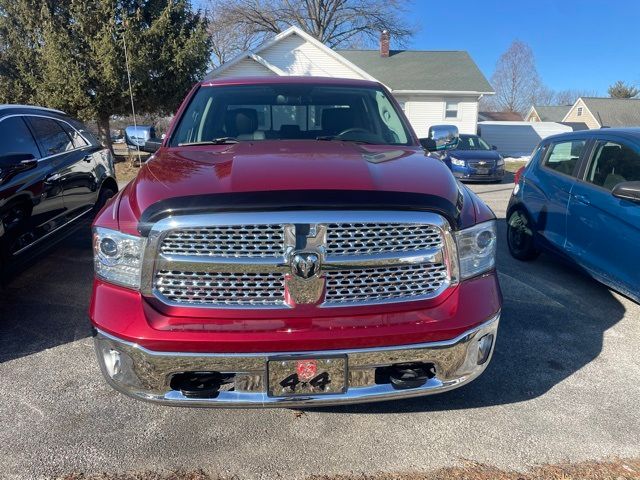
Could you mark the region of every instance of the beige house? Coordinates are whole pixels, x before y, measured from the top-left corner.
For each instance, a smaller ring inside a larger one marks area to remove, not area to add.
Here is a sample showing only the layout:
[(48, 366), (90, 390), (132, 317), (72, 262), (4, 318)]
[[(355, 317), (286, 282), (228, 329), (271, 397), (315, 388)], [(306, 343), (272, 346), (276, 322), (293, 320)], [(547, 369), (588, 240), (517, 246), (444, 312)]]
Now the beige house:
[(571, 105), (553, 106), (545, 106), (535, 105), (530, 108), (525, 117), (524, 120), (528, 122), (562, 122), (564, 118), (571, 108)]
[(635, 127), (640, 126), (640, 99), (626, 99), (591, 97), (581, 97), (571, 106), (532, 106), (524, 119), (529, 122), (549, 121), (573, 125), (585, 124), (589, 129), (596, 129), (606, 127)]
[(378, 81), (387, 87), (397, 100), (407, 116), (418, 136), (426, 136), (431, 125), (444, 123), (457, 125), (461, 133), (476, 134), (478, 115), (478, 102), (482, 96), (495, 94), (491, 86), (467, 52), (463, 51), (441, 51), (389, 50), (389, 33), (383, 32), (381, 36), (380, 48), (375, 50), (333, 50), (297, 27), (291, 27), (251, 51), (246, 51), (207, 74), (206, 79), (242, 76), (277, 76), (300, 75), (352, 78)]

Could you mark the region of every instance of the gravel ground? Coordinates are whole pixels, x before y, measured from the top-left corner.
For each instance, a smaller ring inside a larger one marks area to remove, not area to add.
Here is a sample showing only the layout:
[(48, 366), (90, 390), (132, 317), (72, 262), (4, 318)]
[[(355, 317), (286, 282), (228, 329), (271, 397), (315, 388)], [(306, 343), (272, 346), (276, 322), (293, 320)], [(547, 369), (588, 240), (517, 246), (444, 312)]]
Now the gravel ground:
[[(613, 457), (640, 458), (640, 389), (636, 380), (640, 375), (640, 306), (544, 255), (530, 265), (511, 260), (502, 241), (498, 262), (505, 302), (495, 357), (484, 375), (470, 385), (442, 395), (405, 401), (313, 410), (211, 410), (161, 407), (137, 402), (113, 391), (103, 382), (95, 360), (87, 318), (92, 272), (89, 231), (86, 224), (18, 276), (0, 294), (0, 459), (0, 479), (44, 478), (72, 473), (187, 470), (198, 469), (213, 475), (242, 478), (282, 478), (359, 473), (425, 471), (473, 461), (505, 469), (521, 469), (545, 463), (576, 462)], [(512, 183), (472, 186), (503, 219)]]

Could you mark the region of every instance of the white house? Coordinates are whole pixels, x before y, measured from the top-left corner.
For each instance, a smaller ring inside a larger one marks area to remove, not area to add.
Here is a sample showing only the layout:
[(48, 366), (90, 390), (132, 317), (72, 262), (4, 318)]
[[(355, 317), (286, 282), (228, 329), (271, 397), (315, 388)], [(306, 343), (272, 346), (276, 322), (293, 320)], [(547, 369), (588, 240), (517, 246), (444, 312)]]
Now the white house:
[(380, 50), (332, 50), (297, 27), (291, 27), (255, 49), (244, 52), (233, 59), (208, 73), (206, 79), (226, 77), (280, 75), (303, 75), (365, 79), (381, 82), (392, 92), (404, 110), (418, 136), (426, 136), (431, 125), (444, 123), (457, 125), (461, 133), (476, 133), (478, 118), (478, 101), (484, 95), (490, 95), (494, 93), (490, 85), (466, 51), (435, 51), (389, 50), (389, 35), (386, 31), (381, 34)]

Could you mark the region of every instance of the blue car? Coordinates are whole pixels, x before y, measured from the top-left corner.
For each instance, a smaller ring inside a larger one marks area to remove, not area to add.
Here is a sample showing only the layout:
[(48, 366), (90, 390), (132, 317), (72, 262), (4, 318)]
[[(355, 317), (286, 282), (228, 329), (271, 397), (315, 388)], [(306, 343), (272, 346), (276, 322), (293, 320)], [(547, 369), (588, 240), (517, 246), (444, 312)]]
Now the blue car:
[(456, 149), (448, 151), (443, 155), (442, 159), (451, 170), (455, 177), (463, 181), (467, 180), (472, 181), (489, 181), (500, 182), (504, 176), (504, 160), (494, 147), (489, 146), (483, 139), (476, 135), (461, 134)]
[(539, 144), (527, 166), (516, 174), (516, 183), (507, 211), (507, 237), (509, 249), (513, 257), (522, 260), (532, 260), (542, 251), (554, 253), (572, 262), (597, 280), (640, 303), (640, 129), (601, 129), (563, 134), (549, 137)]

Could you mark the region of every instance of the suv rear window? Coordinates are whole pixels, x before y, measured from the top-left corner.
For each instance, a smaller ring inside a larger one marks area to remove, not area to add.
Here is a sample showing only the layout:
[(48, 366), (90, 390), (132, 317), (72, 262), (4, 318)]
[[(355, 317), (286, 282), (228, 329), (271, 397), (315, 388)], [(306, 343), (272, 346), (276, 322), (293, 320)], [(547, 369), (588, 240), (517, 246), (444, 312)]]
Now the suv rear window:
[(319, 137), (376, 144), (407, 145), (413, 141), (405, 122), (386, 93), (381, 88), (307, 84), (272, 84), (266, 85), (245, 85), (202, 87), (198, 90), (179, 122), (171, 141), (171, 146), (175, 146), (212, 141), (218, 138), (229, 137), (238, 141), (281, 140), (315, 140)]
[(545, 161), (544, 166), (558, 172), (568, 175), (573, 175), (577, 164), (586, 144), (586, 140), (574, 140), (570, 141), (555, 143), (551, 145)]

